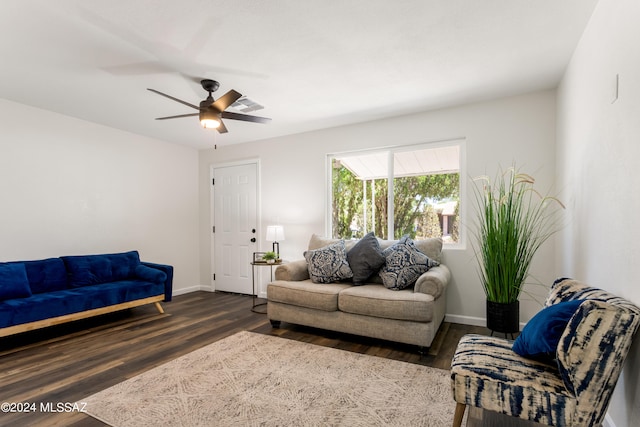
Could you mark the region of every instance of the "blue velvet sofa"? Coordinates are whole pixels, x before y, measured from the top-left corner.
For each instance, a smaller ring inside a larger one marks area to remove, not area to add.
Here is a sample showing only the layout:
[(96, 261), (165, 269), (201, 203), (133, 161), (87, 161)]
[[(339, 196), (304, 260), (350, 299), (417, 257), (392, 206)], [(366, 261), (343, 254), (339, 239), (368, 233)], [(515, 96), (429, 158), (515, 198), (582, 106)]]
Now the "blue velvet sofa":
[(171, 301), (172, 294), (173, 266), (141, 262), (137, 250), (123, 253), (74, 256), (66, 256), (41, 260), (8, 262), (0, 263), (0, 337), (142, 305), (154, 303), (160, 313), (164, 313), (160, 301)]

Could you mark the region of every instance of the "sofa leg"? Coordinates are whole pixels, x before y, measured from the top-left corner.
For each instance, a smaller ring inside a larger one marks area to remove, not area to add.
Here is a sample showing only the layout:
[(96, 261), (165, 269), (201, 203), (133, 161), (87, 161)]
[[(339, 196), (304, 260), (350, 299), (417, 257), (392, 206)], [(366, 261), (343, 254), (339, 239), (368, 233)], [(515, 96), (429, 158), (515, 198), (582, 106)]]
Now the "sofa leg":
[(279, 328), (281, 323), (280, 321), (276, 320), (270, 319), (270, 322), (273, 328)]
[(455, 411), (453, 423), (453, 427), (460, 427), (463, 419), (466, 407), (466, 405), (461, 403), (457, 403)]
[(160, 314), (164, 314), (164, 311), (160, 303), (159, 302), (155, 302), (155, 305)]

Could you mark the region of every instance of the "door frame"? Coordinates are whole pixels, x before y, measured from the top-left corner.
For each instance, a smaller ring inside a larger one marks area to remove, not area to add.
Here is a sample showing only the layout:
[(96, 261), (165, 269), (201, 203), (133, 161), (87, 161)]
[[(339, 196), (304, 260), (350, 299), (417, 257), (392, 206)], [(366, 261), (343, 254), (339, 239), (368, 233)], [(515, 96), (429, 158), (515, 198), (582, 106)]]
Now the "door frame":
[[(209, 187), (209, 204), (210, 222), (209, 230), (210, 252), (210, 289), (213, 293), (216, 290), (215, 285), (214, 275), (216, 271), (215, 258), (215, 235), (212, 230), (215, 224), (215, 203), (214, 192), (215, 186), (211, 184), (215, 174), (215, 169), (221, 168), (242, 166), (249, 165), (256, 165), (256, 217), (257, 228), (256, 237), (256, 248), (262, 248), (262, 223), (261, 219), (262, 215), (261, 190), (261, 163), (259, 158), (250, 158), (250, 159), (228, 162), (210, 164)], [(260, 298), (267, 294), (261, 290), (262, 277), (261, 273), (256, 272), (256, 292)]]

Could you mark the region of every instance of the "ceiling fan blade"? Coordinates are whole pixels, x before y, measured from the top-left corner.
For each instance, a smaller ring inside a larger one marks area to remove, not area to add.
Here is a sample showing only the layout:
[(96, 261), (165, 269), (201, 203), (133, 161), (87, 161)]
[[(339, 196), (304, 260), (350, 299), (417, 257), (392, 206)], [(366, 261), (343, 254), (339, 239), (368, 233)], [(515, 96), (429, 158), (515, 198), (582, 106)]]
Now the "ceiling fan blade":
[(272, 119), (268, 118), (261, 117), (231, 112), (226, 111), (221, 113), (221, 117), (228, 119), (238, 120), (243, 121), (259, 123), (268, 123), (272, 121)]
[(232, 89), (222, 96), (215, 101), (211, 106), (218, 111), (222, 112), (228, 107), (241, 97), (242, 95), (236, 91)]
[(188, 117), (198, 116), (201, 113), (190, 113), (188, 114), (178, 115), (163, 117), (156, 118), (155, 120), (163, 120)]
[(155, 93), (180, 103), (198, 110), (200, 110), (201, 109), (197, 106), (187, 102), (171, 96), (156, 90), (148, 88), (147, 90), (148, 90)]
[(220, 120), (220, 124), (216, 129), (220, 134), (225, 133), (229, 132), (228, 131), (226, 127), (222, 121), (223, 120)]

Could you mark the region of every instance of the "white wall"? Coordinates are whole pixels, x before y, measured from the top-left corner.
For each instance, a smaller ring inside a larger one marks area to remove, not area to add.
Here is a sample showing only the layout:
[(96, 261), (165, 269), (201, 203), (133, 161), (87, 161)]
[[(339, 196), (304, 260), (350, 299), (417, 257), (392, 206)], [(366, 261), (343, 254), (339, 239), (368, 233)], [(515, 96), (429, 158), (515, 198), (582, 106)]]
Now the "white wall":
[(28, 260), (70, 255), (138, 250), (143, 260), (174, 265), (174, 290), (198, 286), (198, 154), (195, 150), (131, 134), (80, 120), (0, 99), (0, 260)]
[[(204, 286), (210, 284), (211, 246), (209, 194), (210, 188), (209, 173), (210, 165), (259, 157), (261, 164), (262, 199), (262, 228), (277, 221), (285, 227), (286, 240), (279, 246), (285, 259), (300, 259), (312, 233), (325, 234), (326, 190), (326, 154), (367, 148), (420, 143), (462, 137), (466, 138), (468, 175), (472, 177), (487, 173), (494, 175), (500, 165), (507, 167), (514, 162), (538, 178), (540, 190), (550, 189), (554, 181), (555, 165), (555, 91), (546, 91), (526, 95), (454, 108), (317, 131), (235, 146), (224, 146), (200, 152), (201, 280)], [(465, 250), (448, 250), (445, 255), (445, 261), (454, 274), (447, 298), (449, 320), (484, 324), (485, 310), (485, 298), (477, 276), (475, 260), (470, 245)], [(550, 243), (543, 248), (532, 271), (547, 286), (557, 275), (549, 265), (554, 266), (554, 245)], [(541, 307), (525, 297), (521, 305), (521, 317), (524, 322), (532, 317)], [(544, 294), (547, 290), (538, 290), (538, 294)], [(266, 241), (261, 249), (265, 250), (268, 245)]]
[[(570, 225), (561, 236), (559, 249), (562, 272), (596, 286), (601, 287), (640, 304), (640, 290), (637, 264), (640, 257), (640, 226), (637, 221), (640, 210), (640, 51), (638, 44), (640, 37), (640, 3), (636, 0), (601, 0), (598, 5), (566, 72), (558, 92), (558, 150), (557, 154), (558, 184), (568, 205), (567, 216)], [(640, 346), (636, 340), (610, 405), (609, 416), (617, 427), (640, 425)], [(613, 103), (615, 80), (619, 74), (619, 98)]]

